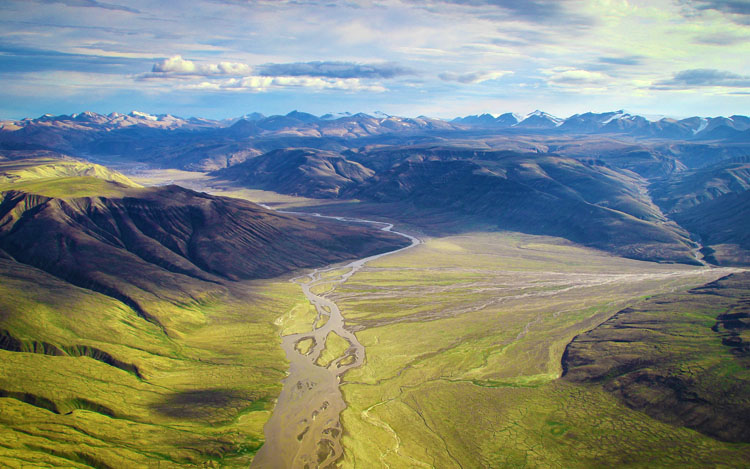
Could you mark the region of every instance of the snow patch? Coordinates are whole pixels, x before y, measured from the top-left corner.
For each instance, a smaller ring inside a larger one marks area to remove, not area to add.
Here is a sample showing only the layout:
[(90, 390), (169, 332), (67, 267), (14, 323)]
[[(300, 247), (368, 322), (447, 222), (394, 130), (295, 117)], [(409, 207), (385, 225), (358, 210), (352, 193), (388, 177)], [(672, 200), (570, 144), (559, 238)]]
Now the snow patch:
[(709, 120), (705, 118), (701, 118), (701, 121), (699, 127), (693, 130), (693, 135), (694, 135), (706, 129), (709, 123)]

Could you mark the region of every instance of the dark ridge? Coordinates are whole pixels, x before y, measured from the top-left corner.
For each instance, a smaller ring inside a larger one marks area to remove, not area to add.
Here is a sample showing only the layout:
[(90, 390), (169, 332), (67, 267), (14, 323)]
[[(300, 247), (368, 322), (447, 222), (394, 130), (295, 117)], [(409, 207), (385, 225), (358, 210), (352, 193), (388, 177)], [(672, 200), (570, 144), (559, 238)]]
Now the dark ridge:
[(0, 397), (11, 398), (42, 409), (49, 411), (56, 414), (61, 414), (56, 404), (52, 401), (46, 398), (30, 393), (10, 391), (0, 389)]
[[(184, 255), (170, 238), (159, 235), (154, 228), (144, 224), (139, 224), (139, 219), (133, 219), (134, 226), (129, 226), (125, 219), (128, 215), (116, 210), (112, 210), (112, 214), (117, 226), (120, 235), (119, 239), (127, 250), (141, 258), (146, 262), (154, 264), (170, 272), (184, 275), (195, 278), (199, 280), (215, 284), (219, 284), (218, 280), (213, 279), (209, 276), (197, 274), (197, 269), (190, 269), (182, 268), (157, 255), (141, 249), (139, 249), (139, 237), (144, 236), (148, 237), (165, 247), (177, 255), (185, 259), (195, 265), (192, 259)], [(92, 215), (92, 220), (97, 221)]]
[(71, 409), (65, 414), (71, 414), (75, 410), (83, 410), (95, 412), (110, 417), (115, 417), (114, 411), (107, 407), (84, 398), (76, 398), (66, 401), (66, 408)]
[(63, 346), (64, 350), (72, 357), (88, 357), (98, 361), (117, 368), (134, 375), (140, 379), (144, 379), (136, 365), (124, 362), (113, 357), (113, 356), (106, 352), (96, 348), (84, 345), (76, 345), (74, 346)]
[(15, 338), (8, 330), (0, 329), (0, 349), (13, 352), (19, 352), (34, 353), (55, 356), (88, 357), (114, 367), (135, 375), (140, 379), (144, 379), (136, 366), (117, 359), (108, 353), (97, 348), (85, 345), (62, 346), (58, 347), (47, 342), (33, 341), (25, 341)]
[(740, 312), (731, 312), (719, 315), (717, 318), (717, 323), (712, 327), (712, 331), (722, 334), (722, 344), (730, 348), (731, 352), (739, 357), (746, 357), (750, 356), (750, 342), (743, 340), (742, 333), (750, 328), (750, 314), (747, 310)]
[(13, 352), (21, 352), (34, 353), (55, 356), (64, 356), (65, 354), (61, 349), (49, 343), (36, 341), (23, 341), (12, 336), (9, 331), (0, 328), (0, 349)]
[(5, 141), (0, 141), (0, 150), (14, 151), (23, 150), (42, 150), (40, 151), (50, 150), (50, 148), (42, 145), (30, 143), (21, 142)]
[(26, 448), (33, 451), (38, 451), (44, 453), (73, 462), (87, 465), (95, 469), (115, 469), (114, 467), (107, 464), (86, 453), (79, 451), (71, 452), (67, 452), (31, 444), (25, 444)]

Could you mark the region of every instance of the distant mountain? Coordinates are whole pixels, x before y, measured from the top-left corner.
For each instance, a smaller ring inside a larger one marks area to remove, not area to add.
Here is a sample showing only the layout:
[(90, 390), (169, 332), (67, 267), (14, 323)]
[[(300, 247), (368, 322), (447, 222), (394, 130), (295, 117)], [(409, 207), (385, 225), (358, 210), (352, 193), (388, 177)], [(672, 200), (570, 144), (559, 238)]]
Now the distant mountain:
[[(706, 206), (714, 211), (743, 210), (738, 188), (745, 181), (738, 167), (719, 166), (750, 154), (750, 118), (743, 116), (652, 120), (620, 110), (602, 113), (584, 113), (561, 119), (539, 110), (523, 117), (512, 114), (467, 116), (450, 122), (426, 117), (406, 118), (382, 114), (348, 113), (320, 117), (299, 111), (273, 116), (250, 114), (232, 122), (139, 113), (102, 115), (88, 112), (66, 116), (45, 115), (38, 118), (2, 123), (0, 130), (0, 156), (14, 152), (57, 152), (75, 156), (92, 155), (104, 161), (137, 161), (156, 166), (217, 172), (213, 176), (233, 184), (319, 198), (353, 197), (377, 203), (409, 204), (417, 212), (457, 213), (456, 224), (470, 218), (505, 228), (557, 235), (632, 257), (691, 262), (685, 252), (693, 246), (687, 232), (710, 239), (708, 226), (727, 233), (715, 220), (702, 226), (700, 220), (712, 218), (698, 207), (714, 199), (721, 200)], [(575, 173), (584, 180), (606, 177), (611, 191), (570, 185)], [(520, 168), (539, 168), (548, 177), (526, 180)], [(737, 260), (743, 256), (744, 243), (726, 234), (721, 241), (736, 246)], [(503, 190), (518, 183), (517, 194), (533, 189), (520, 200)], [(640, 235), (658, 240), (646, 247), (633, 241)], [(611, 227), (631, 225), (632, 238)], [(574, 162), (586, 168), (584, 173), (568, 171)], [(687, 231), (679, 229), (671, 219), (684, 221)], [(443, 186), (434, 182), (451, 179), (452, 185)], [(547, 214), (550, 204), (560, 207)]]
[[(564, 237), (583, 244), (608, 250), (624, 256), (643, 259), (694, 262), (686, 232), (666, 219), (640, 188), (638, 179), (605, 167), (588, 165), (572, 159), (551, 155), (504, 152), (479, 152), (454, 149), (423, 151), (414, 149), (410, 152), (402, 152), (402, 159), (361, 184), (353, 185), (343, 192), (342, 196), (409, 207), (409, 219), (419, 224), (419, 212), (443, 213), (460, 225), (462, 217), (510, 230)], [(373, 167), (378, 165), (368, 161), (367, 155), (359, 155), (356, 160)], [(395, 209), (396, 214), (407, 210)]]
[(720, 265), (739, 265), (750, 266), (750, 191), (745, 190), (741, 192), (732, 192), (715, 198), (672, 215), (675, 220), (687, 229), (699, 236), (705, 248), (704, 253), (707, 259), (713, 263)]
[(471, 125), (486, 126), (494, 125), (496, 123), (496, 119), (493, 115), (489, 114), (483, 114), (479, 115), (475, 115), (463, 117), (455, 118), (451, 122)]
[(520, 122), (520, 118), (516, 114), (510, 113), (505, 113), (498, 116), (495, 120), (495, 124), (501, 127), (512, 127)]
[(350, 117), (353, 115), (349, 112), (343, 112), (339, 113), (328, 113), (321, 116), (320, 117), (321, 120), (334, 120), (342, 118)]
[(286, 117), (298, 120), (305, 123), (309, 123), (316, 122), (320, 120), (320, 118), (314, 115), (308, 113), (300, 112), (295, 110), (287, 114)]
[(450, 122), (464, 126), (525, 129), (531, 131), (547, 131), (554, 130), (561, 134), (624, 134), (639, 138), (652, 138), (694, 140), (732, 139), (740, 132), (750, 129), (750, 117), (735, 115), (728, 118), (722, 117), (711, 118), (693, 117), (679, 120), (668, 118), (652, 121), (640, 116), (630, 114), (623, 110), (609, 112), (576, 114), (565, 119), (556, 117), (542, 111), (536, 111), (522, 118), (508, 112), (496, 118), (489, 114), (459, 117)]
[[(196, 118), (181, 118), (166, 114), (155, 115), (137, 111), (126, 114), (112, 113), (106, 116), (87, 111), (78, 114), (55, 116), (46, 114), (38, 118), (0, 122), (0, 130), (10, 132), (25, 129), (27, 133), (33, 133), (32, 129), (39, 128), (66, 130), (114, 130), (134, 126), (156, 129), (173, 130), (206, 130), (232, 126), (242, 120), (256, 123), (259, 129), (265, 132), (288, 131), (294, 129), (304, 134), (306, 129), (316, 129), (320, 135), (356, 137), (396, 131), (461, 130), (454, 126), (504, 129), (549, 130), (554, 129), (560, 133), (610, 133), (625, 134), (646, 138), (690, 139), (726, 138), (734, 133), (723, 134), (716, 128), (725, 128), (741, 132), (750, 129), (750, 118), (746, 116), (717, 117), (713, 118), (694, 117), (678, 120), (667, 118), (651, 121), (641, 116), (630, 114), (622, 110), (602, 113), (590, 113), (576, 114), (565, 119), (537, 110), (525, 116), (520, 116), (507, 112), (496, 117), (486, 114), (458, 117), (449, 122), (422, 116), (415, 118), (396, 117), (380, 112), (370, 115), (363, 113), (354, 114), (347, 112), (320, 116), (298, 111), (293, 111), (285, 115), (266, 116), (259, 113), (249, 113), (237, 118), (218, 121)], [(361, 126), (356, 130), (351, 123), (356, 123)]]
[(476, 115), (456, 118), (451, 121), (452, 123), (469, 125), (472, 126), (491, 127), (498, 128), (508, 128), (518, 124), (519, 120), (518, 116), (512, 113), (506, 113), (495, 117), (489, 114)]
[[(539, 110), (524, 117), (507, 112), (496, 117), (487, 114), (457, 118), (450, 122), (427, 117), (407, 118), (378, 113), (371, 115), (360, 113), (327, 114), (321, 117), (298, 111), (267, 117), (258, 113), (246, 114), (240, 118), (221, 121), (150, 114), (136, 111), (126, 114), (113, 113), (106, 116), (90, 112), (63, 116), (44, 115), (39, 118), (0, 122), (0, 145), (32, 145), (76, 155), (92, 155), (130, 159), (184, 169), (214, 170), (244, 161), (247, 157), (289, 147), (309, 147), (337, 151), (353, 150), (363, 146), (388, 144), (406, 145), (429, 142), (436, 143), (467, 138), (468, 130), (472, 142), (481, 139), (490, 141), (504, 135), (525, 140), (555, 137), (605, 136), (609, 138), (634, 139), (651, 146), (666, 141), (733, 144), (750, 143), (750, 119), (743, 116), (708, 118), (696, 117), (679, 120), (665, 118), (654, 122), (621, 110), (612, 112), (576, 114), (564, 120)], [(495, 143), (488, 143), (489, 147), (496, 148)]]
[(616, 112), (598, 113), (600, 114), (590, 112), (582, 114), (576, 114), (566, 119), (559, 127), (561, 131), (566, 131), (588, 133), (597, 131), (611, 122), (622, 118), (628, 114), (621, 110)]
[(336, 197), (343, 187), (360, 183), (373, 176), (374, 172), (358, 163), (347, 160), (341, 155), (331, 152), (313, 149), (288, 149), (284, 150), (275, 150), (231, 167), (210, 173), (218, 179), (228, 181), (247, 187), (271, 190), (288, 194), (319, 198)]

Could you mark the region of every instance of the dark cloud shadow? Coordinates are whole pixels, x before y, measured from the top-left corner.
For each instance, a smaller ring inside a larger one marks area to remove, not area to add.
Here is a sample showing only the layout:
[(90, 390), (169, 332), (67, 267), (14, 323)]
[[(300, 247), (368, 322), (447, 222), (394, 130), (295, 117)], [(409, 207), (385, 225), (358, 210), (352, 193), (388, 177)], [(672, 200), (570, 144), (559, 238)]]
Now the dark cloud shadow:
[(201, 389), (199, 390), (190, 390), (170, 395), (164, 402), (154, 405), (153, 409), (157, 412), (168, 417), (177, 418), (193, 419), (198, 418), (208, 418), (219, 411), (223, 411), (229, 408), (237, 408), (247, 405), (250, 400), (245, 396), (237, 391), (228, 389)]

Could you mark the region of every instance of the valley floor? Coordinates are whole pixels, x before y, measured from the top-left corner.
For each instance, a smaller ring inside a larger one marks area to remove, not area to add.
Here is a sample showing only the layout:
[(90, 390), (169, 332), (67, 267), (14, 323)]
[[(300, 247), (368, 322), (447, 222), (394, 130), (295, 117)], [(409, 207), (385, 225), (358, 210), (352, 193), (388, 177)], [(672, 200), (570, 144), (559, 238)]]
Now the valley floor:
[[(339, 462), (342, 467), (606, 467), (626, 465), (630, 467), (741, 466), (750, 456), (750, 445), (722, 442), (687, 428), (664, 423), (631, 408), (596, 384), (574, 383), (561, 379), (563, 350), (577, 336), (598, 326), (622, 309), (664, 293), (681, 292), (730, 274), (738, 270), (653, 263), (624, 259), (557, 238), (508, 233), (471, 233), (429, 240), (416, 248), (372, 261), (343, 284), (317, 292), (338, 305), (348, 326), (365, 348), (365, 364), (344, 374), (340, 387), (348, 407), (342, 413), (344, 457)], [(280, 320), (285, 334), (313, 329), (316, 312), (300, 303)], [(245, 191), (231, 194), (284, 208), (314, 205), (315, 200), (300, 200), (261, 191)], [(207, 178), (191, 176), (193, 184), (218, 195), (228, 189), (212, 186)]]
[[(750, 457), (750, 444), (724, 442), (682, 426), (666, 423), (634, 409), (596, 383), (561, 379), (563, 353), (576, 337), (599, 326), (625, 307), (642, 305), (666, 293), (679, 293), (739, 271), (735, 269), (652, 263), (621, 258), (557, 238), (506, 232), (474, 232), (437, 238), (423, 237), (424, 244), (371, 261), (340, 285), (325, 280), (347, 273), (336, 269), (323, 273), (312, 291), (339, 307), (347, 328), (364, 348), (365, 362), (342, 375), (339, 387), (347, 406), (341, 414), (343, 457), (336, 462), (342, 467), (436, 468), (511, 467), (741, 467)], [(189, 304), (171, 305), (193, 322), (178, 335), (168, 336), (124, 305), (103, 295), (68, 285), (42, 271), (0, 257), (0, 317), (8, 331), (1, 331), (5, 350), (0, 350), (0, 459), (8, 467), (144, 467), (247, 466), (264, 441), (263, 428), (271, 414), (287, 369), (280, 337), (325, 327), (326, 320), (306, 299), (299, 284), (285, 278), (238, 283)], [(240, 197), (280, 208), (312, 206), (319, 201), (216, 186), (204, 175), (173, 171), (143, 172), (135, 180), (144, 184), (176, 183), (220, 195)], [(296, 342), (294, 348), (303, 355), (313, 349), (319, 366), (355, 363), (346, 338), (332, 332), (320, 343)], [(46, 324), (42, 334), (26, 312), (33, 310)], [(41, 341), (70, 346), (60, 356)], [(121, 361), (113, 362), (94, 350), (112, 350)], [(708, 326), (694, 333), (711, 335), (711, 316), (701, 319)], [(132, 337), (149, 337), (148, 342), (135, 342)], [(658, 346), (669, 351), (668, 340)]]
[(344, 467), (548, 467), (644, 466), (734, 465), (750, 456), (750, 446), (722, 443), (694, 431), (665, 424), (630, 409), (595, 385), (575, 385), (561, 380), (561, 359), (566, 346), (576, 335), (595, 327), (626, 306), (660, 293), (685, 290), (729, 274), (732, 270), (656, 264), (629, 260), (574, 246), (564, 240), (507, 233), (484, 233), (429, 240), (415, 249), (374, 261), (329, 295), (340, 307), (347, 322), (367, 351), (367, 363), (345, 375), (342, 390), (349, 407), (343, 412)]

